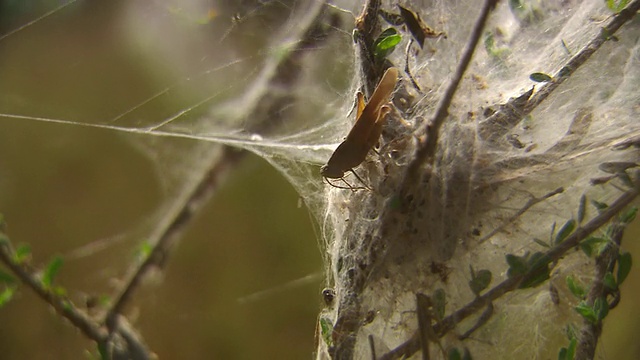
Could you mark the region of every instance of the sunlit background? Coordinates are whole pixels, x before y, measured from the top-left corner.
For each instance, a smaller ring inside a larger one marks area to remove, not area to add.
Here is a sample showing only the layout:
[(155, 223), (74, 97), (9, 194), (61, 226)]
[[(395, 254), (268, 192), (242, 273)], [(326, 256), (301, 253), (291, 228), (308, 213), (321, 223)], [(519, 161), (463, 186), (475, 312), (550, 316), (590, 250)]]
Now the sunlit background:
[[(44, 264), (57, 254), (66, 259), (57, 281), (78, 304), (90, 297), (111, 294), (144, 240), (138, 225), (149, 221), (161, 200), (163, 176), (147, 152), (140, 151), (135, 135), (74, 125), (35, 121), (39, 117), (85, 123), (126, 123), (140, 126), (160, 121), (225, 85), (202, 77), (128, 114), (123, 113), (176, 81), (243, 57), (248, 69), (255, 68), (257, 60), (251, 60), (252, 47), (269, 37), (270, 22), (282, 21), (278, 8), (265, 8), (261, 1), (186, 2), (150, 1), (79, 1), (66, 5), (61, 1), (4, 1), (0, 2), (0, 113), (31, 117), (24, 119), (0, 115), (0, 212), (4, 214), (11, 239), (16, 244), (31, 244), (34, 264)], [(310, 215), (291, 186), (263, 160), (249, 155), (227, 178), (222, 188), (193, 222), (172, 255), (165, 274), (143, 288), (127, 311), (151, 348), (162, 359), (300, 359), (312, 357), (317, 314), (321, 306), (322, 256)], [(0, 359), (86, 359), (95, 346), (24, 286), (0, 312)], [(636, 264), (623, 287), (621, 304), (607, 317), (601, 354), (607, 359), (635, 359), (640, 350), (636, 335), (640, 330), (640, 312), (636, 305), (640, 295), (640, 272)], [(640, 253), (638, 220), (627, 234), (624, 247), (637, 257)], [(225, 42), (225, 48), (218, 47), (220, 37), (237, 37)], [(194, 115), (206, 115), (206, 108), (195, 110)], [(285, 8), (296, 2), (279, 2)], [(244, 31), (229, 31), (242, 26)]]

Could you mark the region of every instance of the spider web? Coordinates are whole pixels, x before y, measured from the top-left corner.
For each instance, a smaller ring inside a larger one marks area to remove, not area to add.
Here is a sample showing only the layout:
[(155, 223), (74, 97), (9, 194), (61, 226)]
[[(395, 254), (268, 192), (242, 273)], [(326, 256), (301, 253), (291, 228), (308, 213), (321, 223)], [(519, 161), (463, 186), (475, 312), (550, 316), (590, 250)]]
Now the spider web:
[[(44, 2), (24, 11), (23, 17), (4, 22), (0, 38), (1, 120), (90, 127), (120, 133), (124, 141), (152, 164), (163, 195), (159, 204), (135, 230), (127, 230), (154, 240), (162, 230), (162, 224), (183, 206), (188, 195), (220, 153), (220, 143), (252, 151), (271, 163), (292, 183), (323, 228), (321, 244), (334, 257), (339, 249), (350, 192), (323, 187), (318, 171), (353, 123), (346, 115), (353, 104), (353, 92), (358, 86), (350, 28), (363, 3), (339, 2), (328, 8), (318, 1), (200, 2), (155, 1), (151, 2), (125, 2), (111, 8), (94, 26), (82, 27), (87, 11), (101, 11), (101, 6), (75, 1), (59, 3)], [(481, 185), (502, 187), (488, 198), (487, 215), (472, 220), (486, 229), (496, 228), (507, 210), (517, 209), (533, 194), (539, 196), (562, 185), (566, 191), (561, 198), (546, 203), (512, 228), (529, 238), (541, 236), (555, 216), (571, 217), (580, 195), (591, 189), (589, 179), (598, 175), (597, 165), (607, 161), (637, 161), (637, 151), (618, 152), (610, 150), (613, 144), (639, 135), (640, 96), (636, 87), (640, 80), (640, 51), (637, 19), (617, 39), (608, 43), (558, 91), (519, 124), (480, 123), (474, 145), (450, 137), (443, 140), (455, 152), (469, 145), (486, 156), (487, 162), (474, 176)], [(537, 85), (527, 77), (536, 71), (553, 75), (594, 37), (611, 14), (601, 1), (546, 1), (501, 2), (484, 34), (484, 49), (477, 49), (474, 61), (452, 107), (451, 118), (478, 119)], [(412, 46), (409, 64), (422, 93), (410, 88), (409, 95), (426, 106), (420, 117), (428, 119), (454, 71), (478, 10), (477, 4), (463, 1), (424, 1), (410, 4), (429, 25), (448, 34), (446, 39), (429, 40), (421, 52)], [(329, 39), (305, 52), (293, 91), (286, 83), (273, 82), (282, 58), (290, 55), (308, 27), (323, 11)], [(392, 349), (409, 332), (374, 324), (367, 332), (383, 338), (381, 348)], [(43, 35), (38, 29), (45, 28), (52, 47), (44, 56), (19, 57), (30, 50), (24, 45)], [(400, 329), (404, 324), (400, 314), (414, 305), (398, 310), (384, 301), (371, 307), (387, 314)], [(279, 111), (258, 118), (264, 97), (281, 95)], [(490, 245), (515, 251), (530, 247), (530, 243), (511, 243), (507, 236), (493, 238)], [(396, 64), (404, 64), (408, 35), (389, 58)], [(596, 188), (593, 193), (603, 202), (615, 197), (615, 191)], [(91, 31), (85, 37), (69, 43), (68, 32)], [(123, 93), (131, 78), (142, 79), (135, 88)], [(330, 261), (326, 262), (329, 281), (337, 277)], [(367, 225), (354, 222), (349, 231), (363, 232)], [(23, 78), (37, 76), (43, 82), (26, 85)], [(498, 262), (497, 258), (488, 257), (478, 264)], [(452, 289), (467, 280), (452, 280)], [(516, 350), (502, 347), (507, 354), (519, 354)], [(390, 295), (403, 289), (387, 289)], [(68, 51), (78, 46), (80, 52)]]

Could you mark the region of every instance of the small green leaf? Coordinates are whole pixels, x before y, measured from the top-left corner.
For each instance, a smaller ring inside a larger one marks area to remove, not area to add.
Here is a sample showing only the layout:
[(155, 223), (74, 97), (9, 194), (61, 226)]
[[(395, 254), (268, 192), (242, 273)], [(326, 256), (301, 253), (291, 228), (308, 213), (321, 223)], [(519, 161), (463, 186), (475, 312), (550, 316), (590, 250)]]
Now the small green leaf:
[(627, 5), (629, 1), (630, 0), (606, 0), (607, 7), (612, 11), (616, 13), (618, 13), (624, 9)]
[(488, 270), (480, 270), (476, 272), (474, 277), (469, 281), (469, 285), (472, 291), (476, 295), (478, 295), (484, 290), (488, 287), (491, 282), (492, 278), (492, 273)]
[(582, 285), (578, 283), (574, 277), (570, 275), (571, 276), (567, 276), (566, 280), (567, 286), (571, 293), (577, 298), (581, 300), (586, 296), (586, 290)]
[(395, 48), (396, 45), (400, 43), (401, 37), (394, 28), (389, 28), (384, 31), (379, 36), (374, 43), (374, 55), (376, 59), (382, 60), (388, 56)]
[(594, 200), (591, 200), (591, 204), (600, 212), (607, 209), (608, 208), (608, 204)]
[(55, 256), (47, 266), (44, 271), (41, 278), (42, 284), (46, 287), (51, 287), (52, 284), (55, 277), (63, 264), (63, 260), (60, 256)]
[(568, 348), (561, 348), (558, 358), (560, 360), (574, 360), (576, 347), (577, 347), (577, 341), (575, 338), (570, 340), (570, 343)]
[(67, 295), (67, 290), (61, 286), (55, 286), (51, 289), (54, 294), (60, 297), (66, 297)]
[(577, 339), (580, 333), (579, 329), (577, 329), (575, 324), (571, 323), (570, 323), (565, 326), (564, 331), (565, 334), (569, 340)]
[(581, 301), (574, 309), (579, 314), (586, 320), (593, 324), (597, 324), (597, 317), (595, 312), (593, 308), (586, 303), (586, 301)]
[(606, 247), (609, 241), (607, 239), (599, 237), (590, 236), (586, 239), (580, 242), (579, 246), (588, 257), (599, 256)]
[(549, 75), (544, 73), (538, 72), (530, 74), (529, 78), (533, 81), (536, 82), (550, 82), (554, 79)]
[(145, 261), (150, 255), (153, 250), (153, 246), (147, 241), (143, 241), (139, 246), (136, 253), (137, 257), (141, 263), (142, 262)]
[(451, 348), (449, 351), (447, 356), (448, 360), (462, 360), (462, 355), (458, 349), (456, 348)]
[(563, 226), (558, 232), (555, 238), (554, 242), (555, 246), (563, 242), (575, 229), (576, 225), (576, 221), (574, 219), (570, 219), (572, 220), (567, 221)]
[(627, 224), (631, 223), (635, 218), (637, 214), (638, 210), (638, 207), (633, 206), (635, 207), (633, 207), (627, 211), (621, 214), (619, 218), (622, 223)]
[(108, 360), (110, 359), (109, 352), (105, 343), (98, 343), (97, 347), (98, 353), (100, 357), (101, 360)]
[(8, 286), (4, 288), (4, 289), (0, 294), (0, 308), (1, 308), (5, 305), (12, 299), (14, 294), (16, 290), (16, 288), (12, 286)]
[(24, 244), (19, 246), (18, 246), (14, 253), (14, 261), (19, 264), (23, 264), (26, 261), (31, 257), (31, 249), (29, 245), (28, 244)]
[(321, 317), (320, 320), (321, 335), (327, 346), (329, 347), (333, 346), (332, 341), (332, 337), (333, 325), (330, 320), (324, 317)]
[(567, 355), (568, 350), (567, 349), (567, 348), (562, 347), (559, 352), (558, 355), (558, 360), (570, 360)]
[(608, 314), (609, 310), (609, 305), (607, 301), (603, 298), (599, 298), (595, 300), (593, 308), (597, 318), (598, 322), (602, 321)]
[(629, 252), (625, 252), (618, 255), (617, 269), (617, 273), (616, 277), (618, 286), (622, 284), (627, 277), (630, 272), (632, 265), (632, 257)]
[(615, 290), (619, 287), (618, 286), (614, 277), (612, 273), (611, 272), (607, 272), (604, 277), (603, 280), (603, 282), (604, 286), (611, 290)]
[(506, 254), (506, 260), (509, 266), (507, 274), (508, 277), (511, 277), (524, 274), (528, 271), (528, 266), (526, 261), (524, 257), (519, 257), (512, 254)]
[(1, 270), (0, 271), (0, 282), (7, 284), (13, 284), (16, 282), (15, 278), (11, 275)]
[(534, 275), (527, 278), (521, 283), (519, 287), (520, 289), (531, 288), (535, 287), (543, 283), (550, 278), (550, 270), (548, 266), (550, 262), (549, 257), (545, 254), (541, 252), (537, 252), (527, 257), (527, 264), (528, 268), (535, 271)]
[(578, 212), (577, 215), (577, 219), (578, 223), (582, 223), (585, 217), (586, 205), (586, 196), (583, 194), (580, 199), (579, 204)]
[(435, 290), (431, 298), (432, 302), (433, 309), (435, 310), (435, 315), (439, 318), (435, 319), (439, 321), (445, 317), (446, 305), (446, 294), (443, 289), (439, 288), (440, 289)]
[(533, 241), (539, 245), (544, 247), (546, 248), (550, 248), (551, 246), (542, 240), (537, 238), (534, 238)]

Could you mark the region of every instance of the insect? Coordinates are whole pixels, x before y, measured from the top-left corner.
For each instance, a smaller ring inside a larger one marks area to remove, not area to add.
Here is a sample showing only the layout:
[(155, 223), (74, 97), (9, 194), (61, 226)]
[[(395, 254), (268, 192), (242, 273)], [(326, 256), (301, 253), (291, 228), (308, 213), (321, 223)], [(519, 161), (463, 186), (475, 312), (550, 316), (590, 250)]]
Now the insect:
[(391, 111), (391, 107), (388, 102), (397, 82), (398, 74), (397, 68), (391, 67), (385, 72), (373, 93), (368, 103), (365, 106), (364, 97), (361, 93), (358, 94), (356, 122), (345, 139), (336, 149), (326, 164), (320, 170), (322, 176), (326, 179), (342, 179), (347, 171), (353, 171), (352, 169), (362, 163), (365, 159), (369, 151), (377, 143), (382, 131), (382, 127), (387, 114)]

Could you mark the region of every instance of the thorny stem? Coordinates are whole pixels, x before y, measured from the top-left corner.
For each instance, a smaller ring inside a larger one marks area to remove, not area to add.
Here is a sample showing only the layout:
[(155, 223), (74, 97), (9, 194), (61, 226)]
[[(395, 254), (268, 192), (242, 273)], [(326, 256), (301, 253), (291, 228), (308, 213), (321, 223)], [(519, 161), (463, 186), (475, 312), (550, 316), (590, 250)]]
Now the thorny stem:
[[(624, 193), (606, 209), (583, 226), (577, 229), (561, 243), (548, 251), (544, 255), (548, 260), (547, 264), (557, 261), (564, 256), (567, 252), (575, 247), (584, 239), (604, 225), (637, 198), (640, 192), (640, 174), (636, 174), (634, 187)], [(505, 280), (452, 314), (448, 316), (434, 326), (436, 333), (442, 336), (456, 327), (460, 322), (484, 308), (489, 304), (509, 292), (516, 290), (522, 282), (537, 276), (543, 268), (535, 268), (523, 274), (513, 276)], [(420, 332), (415, 332), (410, 339), (388, 353), (383, 355), (379, 360), (391, 360), (410, 356), (420, 350)]]
[(438, 105), (436, 112), (432, 121), (426, 125), (425, 129), (420, 131), (426, 132), (426, 138), (416, 152), (414, 158), (409, 165), (405, 177), (402, 188), (406, 188), (405, 184), (410, 184), (415, 183), (420, 167), (433, 159), (438, 141), (439, 131), (445, 120), (448, 115), (448, 109), (458, 88), (463, 76), (471, 61), (473, 54), (478, 43), (490, 13), (496, 6), (498, 0), (486, 0), (472, 31), (471, 37), (468, 42), (451, 81)]

